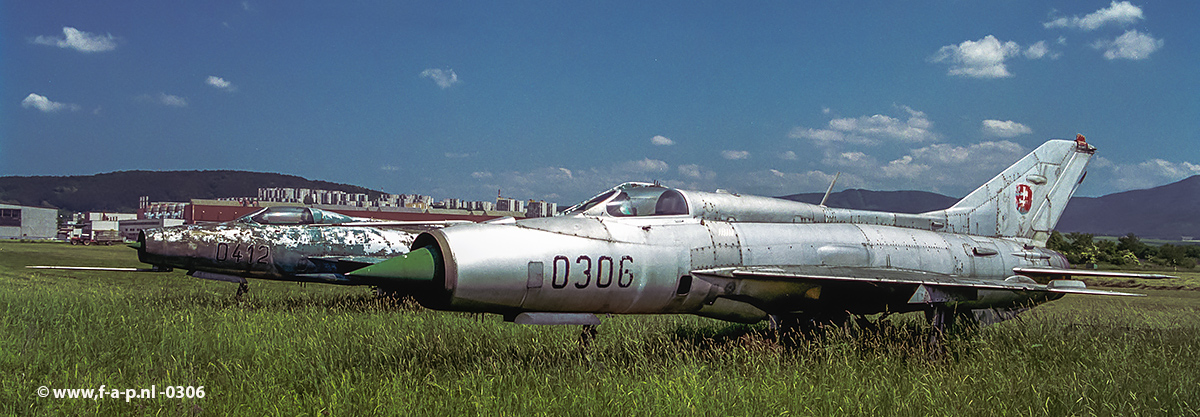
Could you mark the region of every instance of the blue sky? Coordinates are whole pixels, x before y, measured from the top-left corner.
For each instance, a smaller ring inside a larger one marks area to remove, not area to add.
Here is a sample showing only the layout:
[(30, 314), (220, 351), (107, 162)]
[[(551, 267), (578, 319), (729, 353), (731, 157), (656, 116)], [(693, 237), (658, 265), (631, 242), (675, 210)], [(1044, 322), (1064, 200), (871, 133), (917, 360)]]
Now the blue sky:
[(1079, 195), (1093, 196), (1166, 184), (1200, 173), (1200, 5), (1195, 1), (663, 2), (320, 2), (6, 1), (0, 4), (0, 175), (84, 175), (123, 170), (244, 170), (277, 172), (401, 193), (488, 200), (500, 189), (506, 196), (572, 203), (625, 180), (657, 181), (685, 188), (774, 195), (822, 191), (839, 171), (838, 189), (925, 190), (960, 197), (1047, 139), (1084, 134), (1101, 150)]

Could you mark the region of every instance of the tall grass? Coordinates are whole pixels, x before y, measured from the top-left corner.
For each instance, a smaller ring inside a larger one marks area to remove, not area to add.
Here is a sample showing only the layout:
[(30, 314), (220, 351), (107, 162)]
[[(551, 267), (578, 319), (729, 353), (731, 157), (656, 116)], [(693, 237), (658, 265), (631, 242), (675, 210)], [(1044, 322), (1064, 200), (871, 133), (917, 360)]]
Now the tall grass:
[[(764, 325), (739, 325), (690, 316), (620, 316), (603, 318), (600, 336), (586, 349), (580, 347), (578, 327), (524, 326), (501, 322), (497, 316), (438, 312), (373, 296), (368, 289), (256, 281), (243, 301), (233, 300), (233, 284), (192, 279), (181, 274), (139, 274), (24, 270), (22, 265), (53, 263), (136, 266), (130, 249), (33, 244), (0, 243), (0, 375), (0, 414), (335, 415), (921, 415), (1188, 415), (1200, 412), (1200, 292), (1144, 290), (1151, 296), (1137, 299), (1072, 296), (1039, 307), (1012, 321), (949, 337), (943, 355), (924, 344), (929, 332), (919, 315), (893, 316), (875, 332), (832, 331), (810, 340), (778, 341)], [(37, 397), (36, 388), (148, 388), (152, 385), (205, 386), (204, 399), (104, 399), (92, 401)]]

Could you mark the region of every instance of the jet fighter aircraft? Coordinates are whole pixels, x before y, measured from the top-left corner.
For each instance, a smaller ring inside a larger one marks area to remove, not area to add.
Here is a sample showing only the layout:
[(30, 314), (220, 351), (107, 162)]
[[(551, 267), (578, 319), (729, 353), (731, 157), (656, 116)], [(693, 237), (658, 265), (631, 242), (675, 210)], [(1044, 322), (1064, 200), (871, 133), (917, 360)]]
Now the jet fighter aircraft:
[(890, 213), (834, 208), (756, 196), (688, 191), (646, 183), (624, 183), (569, 209), (563, 216), (454, 226), (420, 233), (407, 254), (345, 274), (360, 279), (391, 280), (390, 288), (413, 294), (422, 305), (434, 309), (502, 314), (509, 321), (528, 324), (599, 324), (596, 314), (692, 314), (745, 324), (771, 318), (783, 326), (846, 322), (851, 316), (925, 311), (939, 331), (959, 316), (992, 322), (1008, 318), (1023, 309), (1070, 294), (1107, 295), (1138, 295), (1086, 288), (1081, 281), (1069, 279), (1081, 276), (1141, 276), (1070, 269), (1065, 257), (1045, 247), (1046, 240), (1083, 177), (1095, 150), (1081, 135), (1076, 141), (1050, 140), (948, 209), (919, 214)]
[(71, 269), (146, 272), (161, 272), (181, 269), (198, 278), (239, 283), (238, 296), (248, 291), (247, 278), (349, 285), (374, 285), (377, 280), (369, 277), (350, 277), (343, 273), (406, 253), (416, 234), (423, 230), (458, 223), (454, 221), (432, 222), (392, 222), (352, 217), (316, 208), (276, 206), (263, 209), (229, 222), (166, 227), (144, 230), (130, 246), (138, 250), (139, 260), (153, 268), (104, 268), (48, 266), (30, 266), (39, 269)]

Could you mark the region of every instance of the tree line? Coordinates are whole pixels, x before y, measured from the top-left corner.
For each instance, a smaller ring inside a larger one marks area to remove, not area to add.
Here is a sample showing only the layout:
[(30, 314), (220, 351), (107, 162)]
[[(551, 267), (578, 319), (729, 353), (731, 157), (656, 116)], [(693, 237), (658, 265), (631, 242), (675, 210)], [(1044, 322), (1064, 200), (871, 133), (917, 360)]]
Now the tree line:
[(1080, 265), (1108, 264), (1119, 266), (1159, 266), (1191, 269), (1195, 267), (1200, 259), (1200, 245), (1184, 245), (1164, 244), (1157, 246), (1145, 243), (1133, 233), (1118, 238), (1116, 243), (1110, 240), (1096, 240), (1092, 234), (1071, 232), (1065, 235), (1053, 230), (1047, 242), (1047, 247), (1064, 255), (1071, 264)]

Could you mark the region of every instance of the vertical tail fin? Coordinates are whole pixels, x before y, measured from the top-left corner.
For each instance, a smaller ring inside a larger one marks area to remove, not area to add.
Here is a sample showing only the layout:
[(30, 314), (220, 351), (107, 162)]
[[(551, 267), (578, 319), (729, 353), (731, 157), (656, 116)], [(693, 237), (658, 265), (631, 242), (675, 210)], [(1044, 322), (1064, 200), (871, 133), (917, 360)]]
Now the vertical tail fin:
[(1063, 140), (1048, 141), (946, 210), (925, 213), (946, 219), (946, 231), (992, 237), (1024, 238), (1043, 245), (1062, 214), (1066, 205), (1085, 176), (1088, 163), (1095, 150), (1080, 134), (1075, 141)]

